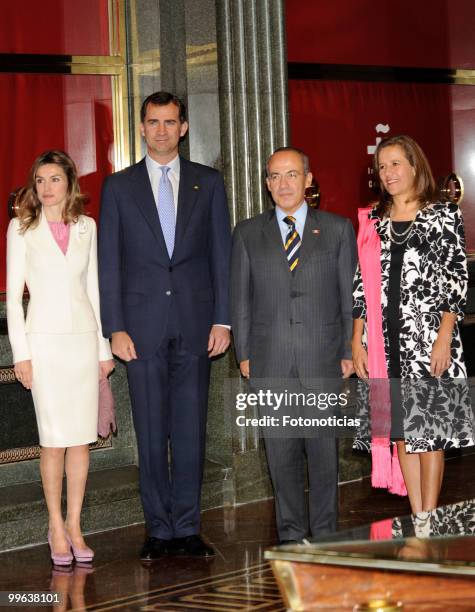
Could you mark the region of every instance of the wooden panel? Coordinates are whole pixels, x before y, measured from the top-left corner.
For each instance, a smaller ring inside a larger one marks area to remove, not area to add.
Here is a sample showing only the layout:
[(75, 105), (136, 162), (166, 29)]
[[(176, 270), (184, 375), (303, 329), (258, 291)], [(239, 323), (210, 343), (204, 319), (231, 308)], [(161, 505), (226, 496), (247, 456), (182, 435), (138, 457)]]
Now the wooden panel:
[(298, 562), (275, 560), (271, 563), (286, 605), (294, 611), (327, 609), (352, 610), (354, 606), (373, 599), (382, 599), (404, 602), (404, 612), (412, 611), (459, 610), (473, 610), (475, 605), (475, 578), (465, 578), (371, 569), (347, 568)]

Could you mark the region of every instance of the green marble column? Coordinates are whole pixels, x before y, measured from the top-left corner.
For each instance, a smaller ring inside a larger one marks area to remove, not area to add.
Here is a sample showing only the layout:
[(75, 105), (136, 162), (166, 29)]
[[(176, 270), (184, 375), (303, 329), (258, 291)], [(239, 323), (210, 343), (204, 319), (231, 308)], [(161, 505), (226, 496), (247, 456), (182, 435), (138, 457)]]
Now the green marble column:
[(237, 0), (217, 0), (217, 15), (221, 134), (222, 155), (226, 182), (230, 199), (233, 223), (261, 212), (270, 205), (264, 186), (264, 173), (265, 161), (275, 148), (288, 144), (287, 74), (285, 45), (284, 0)]

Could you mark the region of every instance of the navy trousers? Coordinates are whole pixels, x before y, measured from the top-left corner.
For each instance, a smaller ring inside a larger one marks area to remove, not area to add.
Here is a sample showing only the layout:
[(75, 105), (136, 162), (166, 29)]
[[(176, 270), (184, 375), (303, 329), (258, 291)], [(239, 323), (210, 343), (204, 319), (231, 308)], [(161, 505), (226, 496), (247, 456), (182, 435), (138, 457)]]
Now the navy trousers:
[(210, 363), (207, 354), (195, 355), (188, 350), (181, 335), (175, 309), (171, 308), (167, 332), (154, 357), (146, 360), (136, 359), (127, 364), (129, 386), (139, 454), (140, 488), (144, 514), (149, 536), (165, 539), (199, 534), (200, 528), (200, 499), (204, 459)]

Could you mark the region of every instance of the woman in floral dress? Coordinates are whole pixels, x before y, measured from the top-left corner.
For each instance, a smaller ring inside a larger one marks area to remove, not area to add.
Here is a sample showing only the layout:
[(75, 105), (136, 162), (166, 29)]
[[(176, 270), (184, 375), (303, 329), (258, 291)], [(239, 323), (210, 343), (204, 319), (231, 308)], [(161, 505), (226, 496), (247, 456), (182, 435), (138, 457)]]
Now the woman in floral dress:
[[(444, 471), (444, 449), (474, 445), (472, 420), (461, 340), (458, 325), (463, 318), (468, 279), (462, 215), (457, 205), (440, 200), (428, 161), (418, 144), (409, 136), (395, 136), (382, 141), (377, 148), (374, 161), (375, 176), (379, 179), (381, 197), (376, 206), (360, 210), (360, 233), (358, 243), (360, 263), (356, 272), (354, 290), (354, 329), (352, 345), (355, 370), (360, 379), (391, 378), (390, 393), (391, 426), (386, 435), (397, 444), (397, 455), (413, 513), (436, 508)], [(380, 457), (378, 445), (382, 438), (373, 431), (371, 444), (368, 437), (357, 440), (356, 447), (373, 451), (373, 476), (375, 457)], [(380, 369), (374, 362), (379, 345), (381, 349)], [(380, 266), (371, 261), (371, 257), (380, 257)], [(377, 249), (369, 252), (376, 236)], [(402, 381), (395, 389), (394, 380)]]

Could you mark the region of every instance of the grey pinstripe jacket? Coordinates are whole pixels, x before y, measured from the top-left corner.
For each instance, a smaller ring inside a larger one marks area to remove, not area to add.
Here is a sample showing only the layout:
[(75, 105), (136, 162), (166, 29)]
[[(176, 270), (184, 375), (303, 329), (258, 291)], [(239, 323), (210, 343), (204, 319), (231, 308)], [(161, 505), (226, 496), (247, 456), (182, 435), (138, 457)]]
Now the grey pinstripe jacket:
[(238, 224), (234, 230), (231, 275), (231, 315), (236, 355), (239, 362), (249, 358), (251, 378), (288, 378), (296, 370), (303, 386), (312, 387), (311, 379), (318, 377), (341, 377), (340, 359), (351, 359), (352, 309), (352, 282), (356, 264), (356, 240), (350, 220), (333, 214), (309, 208), (302, 238), (299, 263), (293, 275), (289, 269), (274, 209)]

